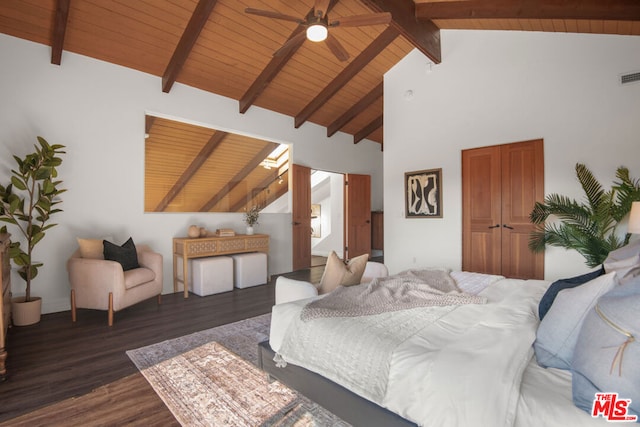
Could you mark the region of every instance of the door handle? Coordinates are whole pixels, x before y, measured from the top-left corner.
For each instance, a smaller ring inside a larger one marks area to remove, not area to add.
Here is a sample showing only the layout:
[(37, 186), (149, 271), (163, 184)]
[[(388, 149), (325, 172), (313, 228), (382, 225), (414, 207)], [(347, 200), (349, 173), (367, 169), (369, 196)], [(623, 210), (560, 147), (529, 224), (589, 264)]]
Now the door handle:
[(296, 225), (301, 225), (301, 223), (299, 222), (295, 222), (295, 221), (291, 224), (295, 226)]
[(499, 228), (500, 226), (501, 225), (497, 224), (494, 226), (488, 226), (489, 229)]
[(505, 224), (503, 224), (503, 227), (508, 229), (513, 230), (514, 228)]

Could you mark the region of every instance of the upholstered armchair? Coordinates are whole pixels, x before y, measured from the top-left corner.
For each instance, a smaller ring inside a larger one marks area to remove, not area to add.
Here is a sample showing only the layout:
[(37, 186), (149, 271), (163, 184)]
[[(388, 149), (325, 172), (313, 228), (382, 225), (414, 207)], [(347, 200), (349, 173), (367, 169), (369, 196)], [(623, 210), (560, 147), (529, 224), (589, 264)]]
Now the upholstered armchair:
[(76, 308), (108, 310), (108, 324), (112, 327), (115, 312), (152, 297), (157, 296), (160, 305), (163, 286), (163, 259), (161, 254), (153, 252), (147, 245), (139, 245), (134, 248), (137, 255), (137, 264), (129, 267), (125, 264), (125, 268), (131, 268), (124, 271), (122, 263), (112, 260), (100, 259), (98, 252), (95, 256), (83, 255), (80, 248), (74, 252), (67, 262), (67, 267), (71, 289), (71, 305), (72, 321), (76, 322)]

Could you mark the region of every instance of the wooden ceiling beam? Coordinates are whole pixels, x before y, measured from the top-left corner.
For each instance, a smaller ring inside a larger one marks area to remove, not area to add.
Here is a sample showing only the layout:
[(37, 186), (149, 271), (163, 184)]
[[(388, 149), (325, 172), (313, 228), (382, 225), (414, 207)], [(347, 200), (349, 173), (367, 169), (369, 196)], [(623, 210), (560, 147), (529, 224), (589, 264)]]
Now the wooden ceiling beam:
[(636, 0), (567, 0), (563, 1), (551, 0), (538, 0), (534, 2), (527, 0), (469, 0), (465, 1), (416, 3), (416, 17), (420, 19), (558, 19), (631, 21), (640, 20), (640, 3)]
[(185, 170), (167, 194), (157, 206), (154, 211), (157, 212), (163, 212), (173, 200), (184, 188), (190, 180), (220, 144), (227, 136), (229, 132), (220, 131), (216, 131), (205, 145), (196, 156), (191, 163)]
[[(305, 39), (300, 39), (300, 41), (289, 48), (285, 54), (279, 55), (274, 55), (270, 61), (239, 101), (239, 113), (244, 114), (262, 93), (302, 45)], [(306, 30), (306, 26), (299, 25), (290, 35), (285, 44), (297, 36), (301, 32)], [(327, 9), (329, 11), (334, 7), (338, 0), (332, 0)]]
[(310, 118), (313, 114), (354, 77), (371, 61), (387, 47), (390, 43), (394, 41), (399, 34), (395, 27), (389, 26), (351, 62), (344, 68), (342, 72), (323, 89), (295, 118), (294, 127), (298, 128)]
[(403, 35), (406, 39), (435, 63), (441, 63), (441, 53), (440, 30), (431, 20), (418, 20), (416, 16), (416, 3), (412, 0), (361, 0), (365, 5), (374, 12), (390, 12), (392, 16), (391, 26), (395, 27), (398, 32)]
[(330, 137), (338, 131), (358, 115), (364, 111), (374, 102), (378, 99), (383, 96), (383, 82), (380, 82), (375, 88), (368, 93), (327, 127), (327, 137)]
[(206, 24), (217, 0), (200, 0), (195, 9), (164, 73), (162, 79), (162, 88), (163, 92), (168, 93), (175, 82), (199, 35)]
[[(244, 114), (251, 106), (297, 51), (301, 46), (305, 39), (300, 39), (300, 41), (292, 46), (287, 52), (281, 55), (274, 55), (270, 61), (239, 101), (239, 113)], [(287, 40), (287, 42), (302, 31), (306, 31), (304, 27), (298, 26)]]
[(383, 126), (383, 115), (380, 115), (360, 130), (354, 135), (354, 144), (357, 144), (368, 136), (374, 131)]
[(265, 144), (264, 148), (249, 161), (234, 177), (229, 180), (229, 184), (212, 197), (205, 203), (200, 210), (200, 212), (208, 212), (215, 206), (254, 170), (279, 144), (270, 142)]
[(56, 10), (53, 30), (51, 50), (51, 63), (55, 65), (61, 65), (61, 58), (64, 47), (64, 41), (67, 27), (70, 4), (70, 0), (58, 0), (56, 6)]

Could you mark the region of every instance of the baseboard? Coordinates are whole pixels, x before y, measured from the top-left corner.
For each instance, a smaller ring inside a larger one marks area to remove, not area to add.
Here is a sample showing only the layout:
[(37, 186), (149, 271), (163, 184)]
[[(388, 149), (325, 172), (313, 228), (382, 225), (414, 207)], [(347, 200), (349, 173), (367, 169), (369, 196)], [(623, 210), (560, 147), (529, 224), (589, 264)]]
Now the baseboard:
[(69, 296), (65, 298), (43, 298), (42, 305), (42, 314), (61, 312), (70, 310), (70, 301)]

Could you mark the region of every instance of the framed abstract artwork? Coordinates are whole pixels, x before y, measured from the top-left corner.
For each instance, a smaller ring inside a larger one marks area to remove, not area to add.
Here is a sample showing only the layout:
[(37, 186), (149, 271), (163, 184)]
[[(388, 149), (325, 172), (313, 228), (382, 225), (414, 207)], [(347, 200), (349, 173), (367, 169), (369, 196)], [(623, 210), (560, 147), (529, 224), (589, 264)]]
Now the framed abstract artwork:
[(442, 168), (438, 169), (424, 170), (405, 173), (405, 218), (442, 218)]

